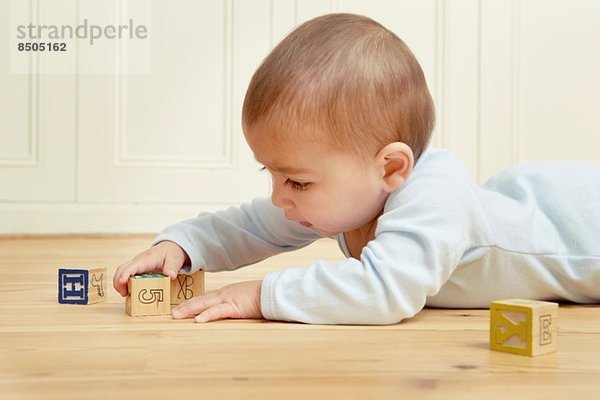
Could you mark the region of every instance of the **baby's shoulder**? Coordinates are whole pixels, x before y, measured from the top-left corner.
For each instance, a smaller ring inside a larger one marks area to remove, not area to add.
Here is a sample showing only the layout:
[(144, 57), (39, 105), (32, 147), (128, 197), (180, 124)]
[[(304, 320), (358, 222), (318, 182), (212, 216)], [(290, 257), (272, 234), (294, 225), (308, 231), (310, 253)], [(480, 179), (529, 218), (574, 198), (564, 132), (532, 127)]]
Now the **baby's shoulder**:
[(431, 149), (424, 153), (416, 164), (410, 176), (402, 187), (390, 194), (386, 206), (387, 211), (401, 207), (414, 207), (428, 210), (428, 212), (464, 205), (472, 197), (470, 193), (477, 189), (476, 184), (461, 160), (449, 151), (441, 149)]
[(451, 181), (455, 179), (464, 180), (473, 180), (463, 162), (456, 155), (449, 151), (444, 149), (435, 148), (425, 151), (420, 158), (415, 164), (411, 177), (414, 182), (425, 178), (432, 179)]
[(425, 194), (458, 189), (464, 189), (464, 186), (471, 186), (475, 183), (471, 175), (461, 160), (455, 155), (448, 150), (440, 149), (430, 149), (423, 153), (420, 159), (417, 161), (409, 178), (402, 189), (410, 192), (415, 191)]
[(473, 226), (487, 226), (482, 221), (482, 213), (477, 192), (479, 189), (460, 160), (450, 152), (443, 150), (431, 150), (424, 154), (415, 167), (412, 174), (402, 187), (390, 194), (386, 202), (382, 216), (378, 220), (378, 233), (394, 231), (413, 232), (433, 238), (462, 235), (465, 229), (471, 232), (479, 231), (485, 228), (473, 228)]

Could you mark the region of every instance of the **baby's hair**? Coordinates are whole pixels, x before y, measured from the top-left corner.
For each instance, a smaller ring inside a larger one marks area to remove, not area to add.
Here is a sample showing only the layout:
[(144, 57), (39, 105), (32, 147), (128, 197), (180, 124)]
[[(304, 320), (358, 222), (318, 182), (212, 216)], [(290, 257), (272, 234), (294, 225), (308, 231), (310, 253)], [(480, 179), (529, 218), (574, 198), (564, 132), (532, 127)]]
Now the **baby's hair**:
[(376, 21), (366, 17), (352, 14), (328, 14), (305, 22), (293, 31), (272, 50), (252, 77), (243, 105), (242, 121), (246, 134), (251, 127), (261, 134), (270, 134), (272, 140), (298, 140), (322, 143), (324, 138), (337, 149), (363, 157), (371, 157), (387, 144), (398, 141), (408, 144), (414, 153), (416, 161), (428, 145), (435, 122), (434, 107), (423, 72), (416, 58), (403, 41)]

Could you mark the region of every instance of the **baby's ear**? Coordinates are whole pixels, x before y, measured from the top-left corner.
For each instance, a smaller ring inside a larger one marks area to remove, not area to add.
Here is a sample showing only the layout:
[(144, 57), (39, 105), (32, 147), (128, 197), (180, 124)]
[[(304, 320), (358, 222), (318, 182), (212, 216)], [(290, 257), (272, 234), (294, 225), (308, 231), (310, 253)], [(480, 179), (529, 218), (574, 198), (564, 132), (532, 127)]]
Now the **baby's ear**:
[(402, 142), (394, 142), (387, 145), (378, 152), (376, 156), (376, 161), (381, 170), (381, 177), (383, 185), (385, 191), (392, 192), (401, 187), (411, 174), (414, 163), (414, 155), (410, 147), (406, 144)]

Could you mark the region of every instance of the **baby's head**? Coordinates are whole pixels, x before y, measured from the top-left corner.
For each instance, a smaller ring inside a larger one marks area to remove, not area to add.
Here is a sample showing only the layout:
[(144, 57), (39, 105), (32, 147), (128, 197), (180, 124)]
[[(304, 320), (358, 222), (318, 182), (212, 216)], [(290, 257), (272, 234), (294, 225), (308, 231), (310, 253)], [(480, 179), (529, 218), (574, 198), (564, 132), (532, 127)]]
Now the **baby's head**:
[(361, 161), (372, 157), (388, 143), (404, 142), (413, 150), (415, 162), (427, 146), (434, 126), (434, 107), (421, 67), (408, 47), (394, 34), (378, 23), (366, 17), (349, 14), (330, 14), (313, 19), (301, 25), (285, 38), (266, 58), (253, 76), (244, 101), (242, 120), (245, 132), (265, 136), (271, 140), (284, 141), (317, 142), (354, 155)]
[(398, 37), (375, 21), (362, 16), (347, 14), (329, 14), (306, 22), (289, 34), (265, 59), (252, 78), (243, 105), (242, 120), (245, 136), (257, 159), (267, 167), (273, 176), (273, 203), (284, 209), (288, 218), (333, 233), (356, 229), (374, 220), (381, 211), (389, 193), (399, 187), (409, 175), (413, 165), (427, 146), (434, 126), (434, 106), (421, 68), (411, 51)]

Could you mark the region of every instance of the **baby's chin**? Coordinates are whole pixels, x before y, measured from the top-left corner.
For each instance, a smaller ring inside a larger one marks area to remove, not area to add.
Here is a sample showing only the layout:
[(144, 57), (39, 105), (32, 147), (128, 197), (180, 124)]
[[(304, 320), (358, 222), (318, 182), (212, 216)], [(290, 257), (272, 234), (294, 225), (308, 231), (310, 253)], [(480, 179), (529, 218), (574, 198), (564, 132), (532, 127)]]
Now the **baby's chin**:
[(351, 232), (361, 228), (363, 225), (357, 224), (353, 224), (349, 223), (342, 226), (341, 225), (333, 226), (332, 225), (326, 226), (321, 225), (313, 224), (311, 229), (313, 229), (328, 237), (332, 237), (337, 236), (341, 234)]
[(328, 237), (333, 237), (338, 235), (343, 231), (337, 231), (324, 228), (311, 224), (308, 224), (311, 226), (307, 226), (303, 224), (302, 225), (306, 227), (307, 227), (316, 231), (323, 236)]
[(338, 235), (344, 232), (348, 232), (359, 228), (360, 226), (359, 224), (358, 227), (356, 221), (344, 221), (340, 224), (341, 221), (309, 221), (299, 221), (298, 223), (303, 226), (307, 228), (311, 229), (319, 233), (324, 236), (329, 237), (333, 237)]

